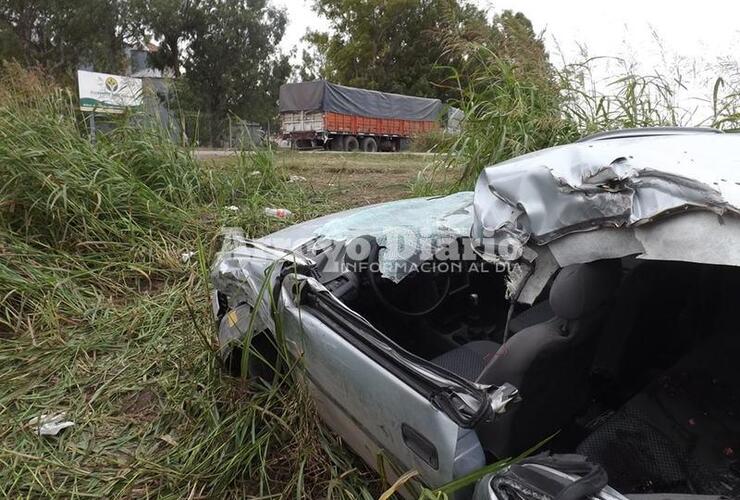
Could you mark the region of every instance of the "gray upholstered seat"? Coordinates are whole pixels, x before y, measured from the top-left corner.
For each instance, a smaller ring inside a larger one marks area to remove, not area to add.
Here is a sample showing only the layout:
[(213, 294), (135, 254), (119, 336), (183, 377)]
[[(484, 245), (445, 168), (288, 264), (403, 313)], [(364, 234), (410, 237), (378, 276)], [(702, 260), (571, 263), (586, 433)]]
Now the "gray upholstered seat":
[(523, 401), (505, 414), (479, 426), (478, 433), (485, 449), (500, 458), (518, 454), (556, 431), (571, 419), (580, 407), (586, 394), (586, 382), (609, 303), (619, 283), (620, 269), (618, 261), (600, 261), (593, 263), (569, 266), (560, 271), (550, 290), (549, 303), (554, 314), (553, 318), (521, 330), (502, 346), (494, 342), (482, 341), (469, 343), (439, 357), (434, 362), (464, 377), (487, 384), (498, 385), (509, 382), (519, 389)]

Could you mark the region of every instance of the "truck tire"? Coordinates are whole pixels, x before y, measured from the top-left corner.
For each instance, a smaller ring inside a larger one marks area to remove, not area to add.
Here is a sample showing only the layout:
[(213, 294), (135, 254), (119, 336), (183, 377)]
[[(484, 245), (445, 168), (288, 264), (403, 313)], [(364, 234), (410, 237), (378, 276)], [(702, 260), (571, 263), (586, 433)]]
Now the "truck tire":
[(362, 151), (372, 153), (377, 152), (378, 148), (377, 141), (371, 137), (367, 137), (362, 140)]
[(344, 150), (349, 152), (353, 152), (358, 151), (359, 147), (359, 143), (356, 137), (352, 136), (346, 136), (344, 139)]
[(329, 149), (332, 151), (344, 151), (345, 146), (344, 141), (344, 137), (342, 136), (334, 136), (336, 137), (332, 137), (329, 141)]

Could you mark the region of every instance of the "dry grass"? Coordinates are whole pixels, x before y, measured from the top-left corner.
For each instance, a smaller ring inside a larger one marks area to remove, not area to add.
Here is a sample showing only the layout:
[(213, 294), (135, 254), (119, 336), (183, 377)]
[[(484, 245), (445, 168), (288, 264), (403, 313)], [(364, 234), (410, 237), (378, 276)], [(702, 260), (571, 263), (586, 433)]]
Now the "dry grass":
[[(271, 231), (285, 223), (265, 217), (260, 210), (268, 204), (290, 208), (299, 220), (315, 217), (327, 207), (321, 194), (287, 182), (269, 151), (234, 157), (227, 168), (201, 164), (154, 132), (123, 121), (116, 132), (91, 146), (74, 112), (68, 94), (46, 86), (34, 75), (10, 69), (0, 87), (0, 295), (0, 497), (114, 497), (213, 498), (254, 496), (268, 498), (295, 497), (370, 498), (377, 478), (364, 470), (319, 423), (299, 377), (285, 377), (270, 387), (223, 376), (215, 352), (207, 277), (213, 238), (221, 225), (241, 225), (254, 236)], [(55, 437), (38, 436), (28, 422), (33, 416), (64, 411), (76, 424)], [(196, 252), (190, 262), (181, 262), (180, 253)], [(235, 213), (224, 209), (228, 204), (241, 208)]]
[[(373, 153), (300, 152), (281, 150), (275, 154), (275, 164), (289, 181), (291, 176), (305, 177), (288, 185), (299, 185), (308, 192), (324, 200), (323, 210), (330, 211), (405, 198), (412, 195), (410, 188), (420, 173), (431, 166), (434, 160), (434, 155), (419, 153)], [(220, 169), (230, 169), (234, 163), (234, 157), (221, 157), (205, 160)]]

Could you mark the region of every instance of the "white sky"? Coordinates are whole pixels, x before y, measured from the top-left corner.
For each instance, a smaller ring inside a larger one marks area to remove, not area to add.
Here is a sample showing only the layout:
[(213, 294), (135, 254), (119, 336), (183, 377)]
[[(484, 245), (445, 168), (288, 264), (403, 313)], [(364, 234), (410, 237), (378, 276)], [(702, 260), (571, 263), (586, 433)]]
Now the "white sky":
[[(678, 0), (621, 0), (617, 1), (589, 0), (475, 0), (476, 4), (491, 14), (506, 9), (519, 10), (531, 19), (537, 32), (544, 30), (551, 54), (556, 55), (558, 43), (568, 57), (577, 55), (577, 43), (587, 46), (591, 55), (620, 55), (635, 56), (647, 62), (656, 57), (657, 47), (651, 32), (656, 32), (669, 52), (691, 58), (714, 57), (731, 54), (740, 48), (740, 2), (723, 0), (684, 1)], [(282, 45), (284, 49), (296, 46), (307, 29), (325, 29), (328, 25), (325, 19), (319, 18), (311, 9), (311, 0), (275, 0), (275, 4), (286, 7), (289, 18), (289, 25)]]
[[(714, 78), (715, 70), (709, 67), (726, 57), (735, 61), (740, 60), (740, 2), (714, 0), (575, 0), (473, 0), (491, 15), (505, 9), (521, 11), (531, 20), (537, 32), (544, 31), (546, 44), (553, 63), (561, 67), (563, 61), (572, 62), (582, 61), (579, 47), (585, 47), (590, 56), (607, 56), (620, 57), (630, 62), (638, 74), (647, 74), (657, 69), (664, 74), (679, 66), (683, 75), (695, 74), (697, 80)], [(318, 17), (311, 9), (312, 0), (273, 0), (288, 10), (289, 23), (282, 47), (285, 51), (300, 45), (300, 40), (308, 28), (324, 30), (329, 26), (326, 20)], [(695, 82), (689, 84), (690, 88), (706, 88), (706, 82)], [(616, 72), (602, 66), (603, 76)]]

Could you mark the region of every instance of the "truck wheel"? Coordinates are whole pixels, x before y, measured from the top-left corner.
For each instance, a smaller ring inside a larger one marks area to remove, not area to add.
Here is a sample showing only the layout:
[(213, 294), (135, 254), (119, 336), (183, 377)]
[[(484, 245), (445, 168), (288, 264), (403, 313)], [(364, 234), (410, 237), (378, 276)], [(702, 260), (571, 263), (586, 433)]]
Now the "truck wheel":
[(345, 147), (344, 141), (342, 136), (336, 136), (332, 138), (331, 138), (329, 142), (329, 149), (332, 151), (343, 151)]
[(353, 152), (358, 151), (359, 147), (359, 143), (356, 137), (352, 136), (348, 136), (344, 138), (344, 150), (349, 152)]
[(365, 152), (377, 152), (378, 147), (376, 142), (374, 138), (370, 137), (367, 137), (362, 140), (362, 150)]

